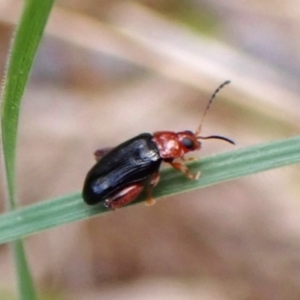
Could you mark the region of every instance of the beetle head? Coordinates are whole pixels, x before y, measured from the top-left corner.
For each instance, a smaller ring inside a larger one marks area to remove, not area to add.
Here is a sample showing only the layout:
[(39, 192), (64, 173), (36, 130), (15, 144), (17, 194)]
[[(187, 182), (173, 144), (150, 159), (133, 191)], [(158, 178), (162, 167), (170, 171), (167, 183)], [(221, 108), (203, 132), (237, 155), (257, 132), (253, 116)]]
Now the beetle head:
[(193, 132), (189, 131), (183, 131), (177, 133), (177, 139), (180, 144), (181, 147), (185, 154), (192, 151), (199, 150), (201, 147), (201, 143), (198, 139), (198, 138)]
[(225, 137), (221, 136), (215, 135), (204, 137), (200, 136), (196, 136), (193, 132), (189, 131), (183, 131), (177, 133), (177, 139), (180, 144), (181, 148), (184, 153), (185, 154), (192, 151), (199, 150), (201, 147), (201, 142), (198, 140), (205, 139), (218, 139), (226, 141), (232, 144), (236, 144), (233, 141)]

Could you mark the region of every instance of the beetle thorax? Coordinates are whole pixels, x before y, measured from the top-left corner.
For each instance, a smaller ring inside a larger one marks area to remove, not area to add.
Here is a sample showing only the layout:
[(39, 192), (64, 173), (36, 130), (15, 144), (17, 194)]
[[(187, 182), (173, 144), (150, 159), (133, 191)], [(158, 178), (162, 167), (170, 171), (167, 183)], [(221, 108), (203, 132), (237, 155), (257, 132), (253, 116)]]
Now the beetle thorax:
[[(162, 159), (173, 159), (182, 157), (188, 152), (200, 149), (200, 142), (196, 138), (193, 133), (188, 131), (184, 132), (178, 132), (178, 133), (167, 131), (162, 131), (153, 133), (153, 140), (156, 144), (159, 150), (160, 155)], [(193, 147), (189, 149), (185, 147), (182, 141), (187, 137), (193, 143)]]
[(182, 153), (180, 145), (178, 141), (176, 133), (174, 132), (162, 131), (164, 132), (155, 132), (153, 135), (153, 140), (156, 144), (159, 150), (160, 155), (162, 159), (171, 158), (175, 158), (180, 157), (185, 154), (183, 153)]

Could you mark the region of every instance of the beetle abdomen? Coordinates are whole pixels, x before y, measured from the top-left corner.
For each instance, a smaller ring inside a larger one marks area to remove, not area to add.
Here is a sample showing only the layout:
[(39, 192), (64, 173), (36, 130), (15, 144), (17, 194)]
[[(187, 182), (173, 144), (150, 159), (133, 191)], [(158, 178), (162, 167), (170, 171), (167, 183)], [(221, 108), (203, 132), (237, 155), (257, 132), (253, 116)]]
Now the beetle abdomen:
[(147, 181), (159, 168), (162, 160), (156, 145), (152, 140), (152, 135), (148, 133), (143, 133), (121, 144), (113, 149), (97, 162), (87, 175), (84, 185), (83, 192), (83, 197), (86, 203), (92, 205), (103, 201), (134, 183)]

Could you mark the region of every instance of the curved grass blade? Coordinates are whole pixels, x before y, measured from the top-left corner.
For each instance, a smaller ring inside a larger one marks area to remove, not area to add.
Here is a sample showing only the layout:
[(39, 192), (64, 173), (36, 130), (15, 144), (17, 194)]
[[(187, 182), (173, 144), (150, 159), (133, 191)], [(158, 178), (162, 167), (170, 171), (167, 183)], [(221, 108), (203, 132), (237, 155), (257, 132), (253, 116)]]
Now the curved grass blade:
[[(199, 188), (208, 186), (263, 171), (298, 163), (300, 162), (300, 136), (298, 136), (281, 141), (278, 141), (237, 150), (201, 159), (201, 161), (194, 162), (188, 165), (192, 171), (201, 170), (202, 174), (198, 181), (188, 180), (180, 173), (171, 169), (166, 169), (161, 172), (161, 181), (154, 191), (154, 197), (159, 198), (181, 193)], [(8, 213), (0, 217), (0, 243), (4, 243), (22, 237), (69, 222), (83, 219), (103, 213), (110, 212), (101, 205), (89, 207), (83, 203), (80, 192), (69, 195), (31, 205), (31, 206)], [(137, 203), (145, 200), (145, 195), (141, 195), (135, 203)]]
[[(11, 210), (15, 209), (16, 205), (15, 168), (16, 145), (20, 104), (38, 46), (40, 42), (44, 29), (46, 23), (53, 4), (53, 0), (26, 0), (22, 15), (13, 42), (8, 63), (7, 73), (4, 79), (3, 92), (1, 121), (4, 162), (6, 177), (6, 186), (9, 206)], [(18, 283), (19, 299), (28, 300), (36, 299), (36, 294), (28, 266), (22, 241), (18, 240), (13, 245), (13, 249), (18, 278)]]
[(13, 41), (8, 64), (7, 73), (4, 79), (3, 91), (1, 124), (2, 128), (2, 139), (6, 174), (10, 205), (11, 209), (15, 207), (15, 164), (16, 144), (19, 115), (20, 102), (23, 95), (37, 50), (39, 44), (54, 0), (45, 0), (41, 1), (35, 0), (26, 0), (24, 10)]

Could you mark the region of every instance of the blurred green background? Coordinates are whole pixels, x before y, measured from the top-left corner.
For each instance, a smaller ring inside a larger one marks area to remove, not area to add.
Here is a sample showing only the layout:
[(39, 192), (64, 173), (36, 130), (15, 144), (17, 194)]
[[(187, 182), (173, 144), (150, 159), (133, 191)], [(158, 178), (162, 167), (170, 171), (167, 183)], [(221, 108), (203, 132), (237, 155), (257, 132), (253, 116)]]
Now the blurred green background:
[[(210, 95), (219, 84), (228, 79), (232, 81), (231, 85), (222, 90), (209, 112), (203, 127), (203, 135), (218, 134), (231, 138), (241, 147), (299, 134), (300, 126), (299, 82), (300, 72), (299, 1), (224, 1), (217, 0), (153, 1), (122, 1), (67, 0), (57, 1), (48, 24), (22, 105), (18, 154), (18, 178), (20, 199), (24, 205), (67, 193), (80, 190), (86, 173), (94, 162), (93, 153), (96, 149), (113, 146), (139, 133), (161, 130), (195, 130)], [(262, 173), (161, 201), (151, 208), (140, 205), (116, 211), (103, 217), (67, 225), (44, 232), (26, 239), (26, 247), (33, 275), (43, 299), (202, 299), (207, 300), (300, 299), (300, 194), (299, 165)], [(22, 1), (0, 0), (0, 67), (2, 75), (12, 34), (20, 12)], [(0, 299), (8, 299), (15, 286), (12, 262), (8, 245), (0, 246)], [(206, 141), (198, 157), (229, 150), (232, 146), (216, 141)], [(5, 207), (0, 201), (1, 211)]]

